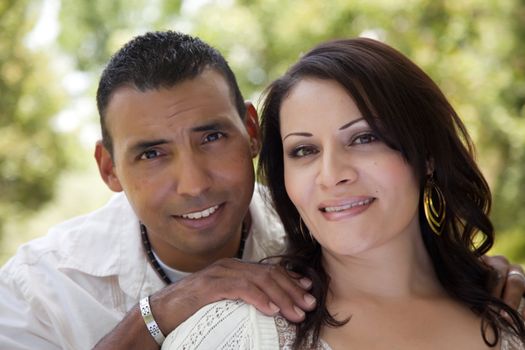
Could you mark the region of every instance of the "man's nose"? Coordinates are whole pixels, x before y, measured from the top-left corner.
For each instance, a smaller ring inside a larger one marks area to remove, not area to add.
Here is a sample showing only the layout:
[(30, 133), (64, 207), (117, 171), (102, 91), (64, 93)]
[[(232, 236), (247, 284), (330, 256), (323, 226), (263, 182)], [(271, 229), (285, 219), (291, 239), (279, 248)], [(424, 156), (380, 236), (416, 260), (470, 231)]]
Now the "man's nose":
[(211, 180), (206, 162), (205, 160), (197, 156), (186, 155), (188, 156), (180, 157), (175, 167), (176, 190), (179, 195), (186, 196), (197, 196), (205, 192), (210, 188)]

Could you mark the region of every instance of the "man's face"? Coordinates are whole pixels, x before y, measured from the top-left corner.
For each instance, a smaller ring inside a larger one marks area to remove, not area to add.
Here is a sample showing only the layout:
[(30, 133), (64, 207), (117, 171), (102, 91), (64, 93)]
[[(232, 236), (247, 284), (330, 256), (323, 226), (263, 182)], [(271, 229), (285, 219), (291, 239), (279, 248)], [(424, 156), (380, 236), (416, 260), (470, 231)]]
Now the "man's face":
[(240, 117), (233, 103), (229, 88), (224, 78), (214, 70), (208, 69), (194, 79), (184, 81), (172, 87), (142, 92), (133, 87), (121, 87), (114, 93), (107, 108), (106, 123), (113, 140), (112, 175), (113, 180), (108, 183), (113, 190), (124, 190), (137, 215), (146, 226), (153, 247), (163, 261), (178, 269), (192, 271), (202, 267), (217, 258), (234, 255), (238, 247), (241, 225), (248, 208), (254, 185), (254, 174), (252, 160), (257, 151), (252, 145), (258, 142), (258, 127), (255, 113), (248, 114), (244, 122)]

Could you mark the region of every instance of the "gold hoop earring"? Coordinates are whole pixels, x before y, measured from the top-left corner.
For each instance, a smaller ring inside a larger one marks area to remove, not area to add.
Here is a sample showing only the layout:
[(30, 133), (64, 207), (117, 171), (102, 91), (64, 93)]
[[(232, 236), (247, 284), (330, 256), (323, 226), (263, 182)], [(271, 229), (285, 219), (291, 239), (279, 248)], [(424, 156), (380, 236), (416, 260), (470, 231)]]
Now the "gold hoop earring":
[[(307, 237), (303, 229), (303, 225), (302, 223), (303, 221), (301, 217), (299, 215), (299, 230), (301, 233), (304, 239), (307, 240)], [(310, 240), (314, 240), (312, 235), (309, 229), (308, 232)]]
[(423, 199), (424, 213), (430, 228), (438, 237), (442, 233), (444, 226), (446, 207), (446, 203), (444, 195), (435, 182), (432, 176), (427, 180), (424, 189)]

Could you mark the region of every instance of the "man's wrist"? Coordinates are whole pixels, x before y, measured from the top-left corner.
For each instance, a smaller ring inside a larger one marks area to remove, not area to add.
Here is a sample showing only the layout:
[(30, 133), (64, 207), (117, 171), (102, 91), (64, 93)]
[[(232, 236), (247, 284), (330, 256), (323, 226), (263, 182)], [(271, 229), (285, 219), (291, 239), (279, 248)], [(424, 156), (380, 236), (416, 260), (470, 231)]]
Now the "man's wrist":
[(165, 337), (155, 319), (153, 315), (149, 301), (149, 295), (140, 300), (139, 305), (140, 311), (145, 324), (150, 334), (154, 339), (159, 346), (161, 346), (165, 339)]

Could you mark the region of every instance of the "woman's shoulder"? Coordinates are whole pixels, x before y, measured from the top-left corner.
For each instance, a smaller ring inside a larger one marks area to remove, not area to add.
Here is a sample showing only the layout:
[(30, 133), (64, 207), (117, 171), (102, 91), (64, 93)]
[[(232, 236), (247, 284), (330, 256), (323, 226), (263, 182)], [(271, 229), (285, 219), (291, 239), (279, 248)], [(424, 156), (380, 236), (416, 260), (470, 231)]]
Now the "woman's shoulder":
[[(519, 339), (519, 337), (509, 331), (503, 331), (501, 337), (501, 350), (525, 350), (525, 345), (523, 341)], [(523, 312), (525, 308), (525, 299), (522, 298), (519, 306), (518, 307), (518, 312), (523, 315)]]
[[(277, 315), (274, 319), (277, 330), (279, 343), (279, 349), (284, 350), (289, 350), (293, 349), (293, 345), (295, 341), (296, 337), (296, 325), (287, 321), (282, 315)], [(315, 344), (313, 343), (311, 333), (307, 342), (307, 348), (311, 350), (331, 350), (330, 346), (320, 338)]]
[(244, 350), (259, 349), (278, 349), (277, 333), (273, 317), (268, 317), (257, 311), (254, 307), (239, 300), (223, 300), (205, 306), (168, 335), (162, 347), (163, 350), (196, 349), (240, 349)]
[(501, 350), (525, 350), (525, 346), (523, 342), (519, 340), (519, 338), (515, 335), (506, 332), (502, 334), (501, 339)]

